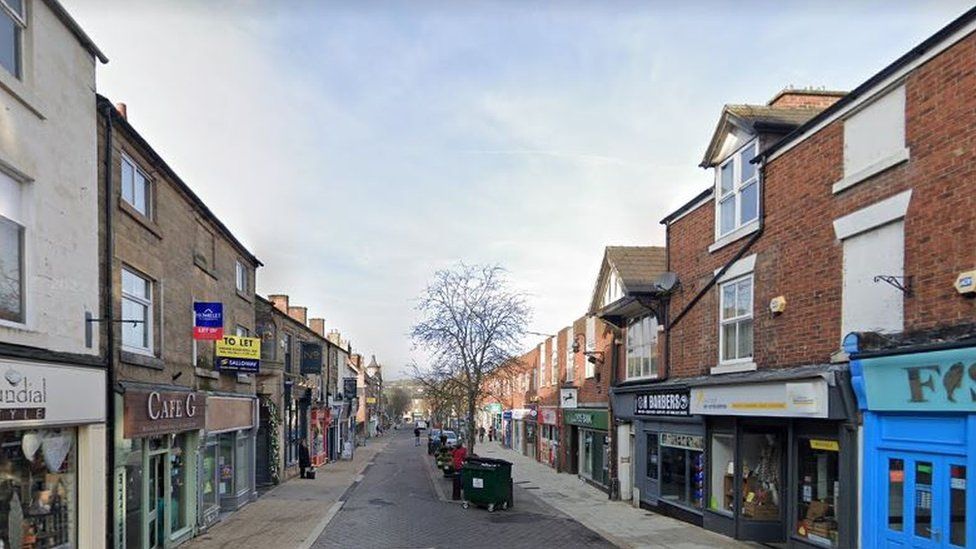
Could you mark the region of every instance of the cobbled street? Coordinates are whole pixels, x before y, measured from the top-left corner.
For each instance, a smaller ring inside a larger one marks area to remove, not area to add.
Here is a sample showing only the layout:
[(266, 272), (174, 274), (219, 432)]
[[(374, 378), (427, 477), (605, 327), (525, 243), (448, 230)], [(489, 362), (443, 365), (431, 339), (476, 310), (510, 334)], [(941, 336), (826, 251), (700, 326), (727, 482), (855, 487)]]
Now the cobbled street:
[(473, 507), (465, 510), (459, 503), (441, 500), (433, 483), (441, 483), (442, 492), (450, 498), (450, 483), (434, 470), (425, 446), (415, 447), (412, 432), (391, 430), (392, 439), (387, 447), (364, 472), (362, 480), (350, 488), (342, 498), (344, 505), (312, 547), (319, 548), (365, 547), (374, 548), (432, 548), (461, 547), (465, 548), (530, 547), (614, 547), (608, 541), (543, 502), (529, 491), (516, 485), (512, 510), (491, 512)]

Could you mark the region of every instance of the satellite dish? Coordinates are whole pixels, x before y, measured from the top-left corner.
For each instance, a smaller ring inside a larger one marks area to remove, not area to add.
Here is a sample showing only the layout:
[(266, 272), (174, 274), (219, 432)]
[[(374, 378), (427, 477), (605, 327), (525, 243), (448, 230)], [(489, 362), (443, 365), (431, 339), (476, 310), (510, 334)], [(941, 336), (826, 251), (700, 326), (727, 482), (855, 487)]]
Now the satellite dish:
[(658, 278), (654, 284), (662, 291), (666, 293), (674, 289), (678, 283), (678, 276), (673, 272), (663, 272)]

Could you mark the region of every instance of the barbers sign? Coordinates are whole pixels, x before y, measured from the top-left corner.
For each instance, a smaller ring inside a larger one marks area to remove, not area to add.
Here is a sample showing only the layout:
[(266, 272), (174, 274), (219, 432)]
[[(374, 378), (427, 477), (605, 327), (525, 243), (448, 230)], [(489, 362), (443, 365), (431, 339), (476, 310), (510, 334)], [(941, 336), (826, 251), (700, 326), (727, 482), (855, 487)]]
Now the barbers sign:
[(634, 414), (641, 416), (690, 416), (690, 391), (686, 389), (674, 389), (676, 390), (641, 393), (636, 394), (634, 398)]

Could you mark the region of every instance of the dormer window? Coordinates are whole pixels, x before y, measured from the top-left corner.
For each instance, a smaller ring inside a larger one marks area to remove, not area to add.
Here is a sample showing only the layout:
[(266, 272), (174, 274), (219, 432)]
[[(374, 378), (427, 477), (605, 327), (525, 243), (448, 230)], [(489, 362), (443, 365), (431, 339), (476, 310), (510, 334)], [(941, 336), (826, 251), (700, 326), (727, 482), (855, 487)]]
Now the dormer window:
[(731, 155), (716, 169), (717, 225), (717, 239), (758, 220), (759, 190), (758, 166), (751, 161), (757, 156), (758, 140), (753, 140)]

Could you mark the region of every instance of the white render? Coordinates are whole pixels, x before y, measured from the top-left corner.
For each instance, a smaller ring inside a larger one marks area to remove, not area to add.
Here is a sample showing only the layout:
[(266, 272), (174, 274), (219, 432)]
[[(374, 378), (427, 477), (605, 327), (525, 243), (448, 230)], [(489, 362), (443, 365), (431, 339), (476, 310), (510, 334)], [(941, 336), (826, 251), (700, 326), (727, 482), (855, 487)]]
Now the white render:
[(95, 327), (91, 347), (85, 345), (85, 312), (98, 318), (100, 312), (99, 277), (97, 144), (95, 101), (95, 59), (44, 0), (25, 1), (27, 25), (23, 40), (23, 78), (19, 80), (5, 70), (0, 69), (0, 170), (20, 186), (21, 215), (25, 229), (25, 323), (0, 322), (0, 341), (57, 351), (97, 355), (99, 342)]

